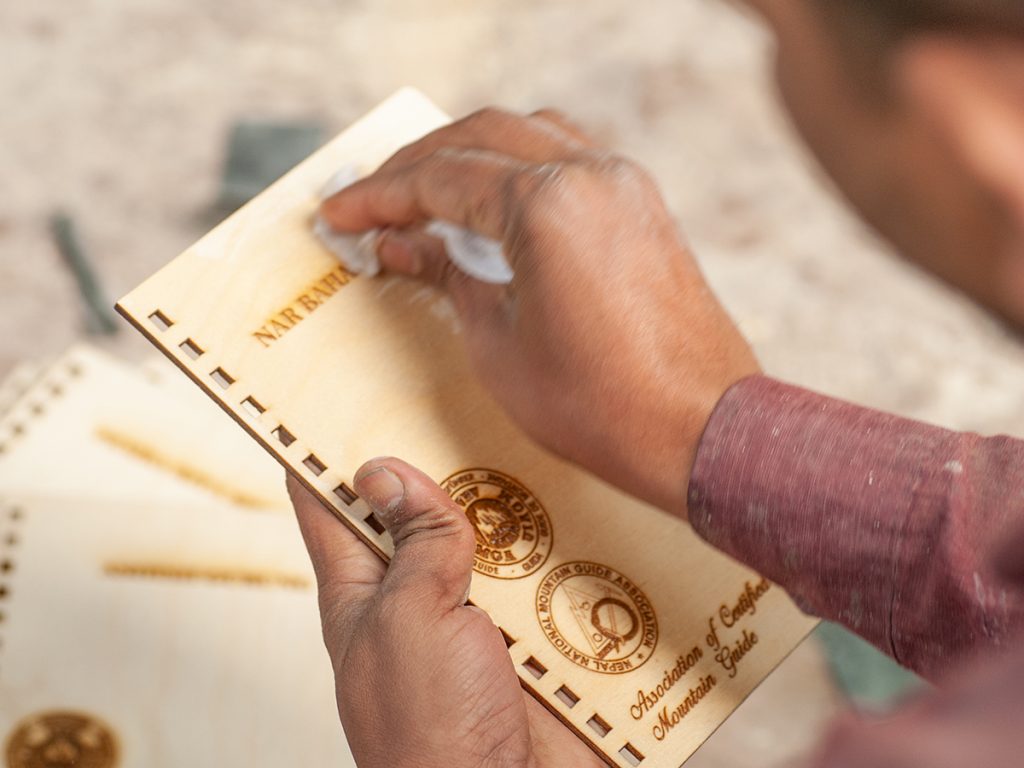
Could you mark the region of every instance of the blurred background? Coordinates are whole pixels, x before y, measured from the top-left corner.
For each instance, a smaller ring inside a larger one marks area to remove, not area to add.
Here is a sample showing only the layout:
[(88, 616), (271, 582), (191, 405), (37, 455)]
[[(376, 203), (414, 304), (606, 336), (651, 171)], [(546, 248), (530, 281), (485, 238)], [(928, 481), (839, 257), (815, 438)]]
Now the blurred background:
[[(328, 0), (184, 2), (180, 0), (38, 0), (0, 4), (0, 177), (4, 186), (0, 204), (0, 379), (24, 361), (52, 358), (83, 337), (131, 361), (153, 355), (119, 320), (112, 334), (102, 310), (199, 237), (269, 175), (333, 135), (403, 84), (417, 86), (454, 117), (490, 104), (523, 111), (552, 106), (563, 111), (612, 147), (652, 170), (713, 285), (773, 375), (841, 397), (952, 427), (1024, 435), (1024, 352), (1000, 328), (960, 298), (897, 260), (844, 209), (790, 130), (773, 91), (771, 44), (755, 19), (724, 0), (651, 0), (641, 5), (613, 0), (519, 0)], [(905, 678), (832, 628), (796, 651), (692, 760), (695, 767), (789, 765), (850, 697), (874, 707), (905, 687)]]

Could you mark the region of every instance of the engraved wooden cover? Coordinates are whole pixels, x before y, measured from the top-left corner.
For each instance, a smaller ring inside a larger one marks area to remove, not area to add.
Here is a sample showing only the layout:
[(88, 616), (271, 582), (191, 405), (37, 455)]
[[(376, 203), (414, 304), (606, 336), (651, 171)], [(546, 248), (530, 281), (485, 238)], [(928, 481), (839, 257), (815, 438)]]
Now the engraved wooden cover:
[(391, 542), (375, 528), (366, 505), (351, 494), (351, 476), (364, 459), (383, 454), (399, 455), (434, 476), (468, 512), (479, 541), (471, 600), (489, 612), (511, 643), (509, 651), (525, 687), (612, 765), (679, 766), (814, 626), (781, 591), (705, 545), (683, 523), (629, 497), (544, 452), (523, 436), (473, 380), (449, 303), (431, 289), (396, 278), (351, 277), (316, 241), (309, 230), (321, 186), (338, 167), (352, 162), (369, 172), (402, 145), (447, 122), (447, 117), (416, 91), (402, 90), (312, 156), (122, 300), (118, 309), (377, 552), (387, 558)]

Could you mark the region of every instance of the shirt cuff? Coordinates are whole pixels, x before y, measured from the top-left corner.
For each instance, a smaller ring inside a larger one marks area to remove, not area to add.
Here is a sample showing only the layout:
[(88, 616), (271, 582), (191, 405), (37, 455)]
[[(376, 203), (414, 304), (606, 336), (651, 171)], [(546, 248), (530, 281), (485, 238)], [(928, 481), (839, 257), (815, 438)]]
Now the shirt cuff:
[(709, 543), (783, 586), (804, 611), (843, 623), (890, 654), (898, 656), (891, 630), (901, 560), (915, 557), (913, 549), (935, 544), (935, 531), (909, 536), (916, 494), (925, 488), (940, 505), (949, 490), (939, 477), (925, 478), (921, 473), (956, 475), (956, 460), (934, 466), (940, 454), (954, 455), (957, 434), (827, 397), (762, 376), (754, 376), (735, 384), (716, 406), (699, 447), (689, 487), (689, 518), (695, 530)]

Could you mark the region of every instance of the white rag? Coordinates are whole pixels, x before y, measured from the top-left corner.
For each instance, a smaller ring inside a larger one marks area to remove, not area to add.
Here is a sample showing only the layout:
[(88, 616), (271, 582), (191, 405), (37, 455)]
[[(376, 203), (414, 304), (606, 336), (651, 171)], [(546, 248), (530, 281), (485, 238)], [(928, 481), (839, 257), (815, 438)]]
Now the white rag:
[[(513, 272), (504, 256), (501, 243), (445, 221), (433, 220), (426, 226), (425, 231), (443, 240), (450, 260), (466, 275), (486, 283), (507, 284), (512, 280)], [(371, 276), (379, 274), (380, 266), (376, 251), (379, 230), (375, 229), (361, 234), (347, 234), (334, 231), (319, 214), (313, 224), (314, 234), (341, 262), (350, 272)], [(355, 166), (345, 166), (337, 171), (326, 183), (321, 193), (323, 198), (330, 197), (358, 180), (359, 174)]]

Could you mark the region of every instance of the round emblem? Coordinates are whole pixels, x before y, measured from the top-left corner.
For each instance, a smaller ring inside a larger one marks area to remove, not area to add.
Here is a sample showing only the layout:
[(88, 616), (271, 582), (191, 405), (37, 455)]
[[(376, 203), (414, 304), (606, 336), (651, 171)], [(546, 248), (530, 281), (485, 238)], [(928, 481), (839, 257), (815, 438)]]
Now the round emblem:
[(83, 713), (61, 711), (36, 714), (20, 722), (8, 738), (6, 753), (8, 767), (13, 768), (111, 768), (117, 764), (117, 745), (110, 729), (97, 719)]
[(501, 579), (517, 579), (530, 575), (548, 559), (552, 544), (552, 531), (549, 517), (538, 501), (522, 484), (510, 477), (494, 470), (476, 468), (462, 471), (451, 476), (442, 483), (442, 487), (465, 512), (474, 529), (476, 540), (474, 572)]
[(560, 565), (546, 574), (537, 590), (535, 604), (538, 620), (547, 638), (560, 653), (581, 667), (605, 674), (620, 674), (637, 668), (648, 660), (656, 647), (658, 636), (657, 621), (654, 610), (644, 593), (626, 577), (611, 567), (592, 562), (578, 561)]

